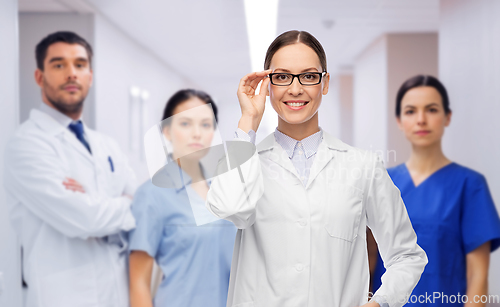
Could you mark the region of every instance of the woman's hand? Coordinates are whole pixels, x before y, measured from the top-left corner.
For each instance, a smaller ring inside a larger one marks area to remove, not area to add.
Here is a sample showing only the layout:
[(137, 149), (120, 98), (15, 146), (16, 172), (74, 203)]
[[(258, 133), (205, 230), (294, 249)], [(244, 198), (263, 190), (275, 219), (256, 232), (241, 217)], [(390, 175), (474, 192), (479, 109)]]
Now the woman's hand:
[[(268, 91), (268, 86), (270, 81), (267, 75), (273, 71), (269, 69), (264, 71), (250, 73), (243, 77), (240, 81), (237, 93), (242, 113), (238, 126), (242, 130), (247, 133), (251, 130), (257, 131), (264, 112), (266, 98)], [(256, 90), (259, 84), (263, 79), (259, 94), (256, 96)]]

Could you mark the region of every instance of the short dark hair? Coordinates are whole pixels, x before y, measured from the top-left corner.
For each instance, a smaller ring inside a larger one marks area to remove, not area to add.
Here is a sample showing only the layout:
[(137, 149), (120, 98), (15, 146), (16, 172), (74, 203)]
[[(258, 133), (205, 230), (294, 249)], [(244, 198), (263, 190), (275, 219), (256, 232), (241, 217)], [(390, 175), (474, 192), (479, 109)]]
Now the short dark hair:
[(444, 107), (445, 114), (450, 114), (451, 110), (449, 106), (449, 100), (447, 92), (443, 84), (436, 78), (432, 76), (428, 75), (417, 75), (405, 81), (401, 86), (398, 91), (396, 98), (396, 106), (395, 113), (396, 117), (400, 117), (401, 113), (401, 103), (404, 96), (408, 91), (414, 88), (418, 87), (427, 86), (435, 88), (439, 93), (442, 99), (443, 109)]
[(58, 42), (62, 42), (70, 44), (78, 44), (82, 46), (86, 49), (90, 65), (93, 54), (92, 47), (87, 41), (75, 33), (68, 31), (59, 31), (50, 34), (40, 41), (37, 45), (35, 51), (36, 60), (38, 68), (43, 71), (44, 67), (44, 61), (47, 55), (47, 51), (50, 45)]
[(264, 65), (265, 70), (269, 69), (271, 62), (272, 58), (277, 51), (283, 47), (297, 43), (302, 43), (311, 48), (318, 56), (318, 57), (324, 73), (327, 71), (327, 63), (326, 54), (322, 46), (318, 40), (314, 36), (309, 33), (305, 31), (292, 30), (283, 33), (276, 38), (271, 44), (268, 49), (266, 53)]
[(198, 98), (207, 104), (211, 104), (212, 109), (215, 117), (215, 125), (218, 121), (218, 112), (217, 107), (212, 98), (206, 93), (202, 91), (191, 89), (184, 89), (180, 90), (170, 97), (166, 104), (163, 114), (162, 121), (162, 128), (170, 125), (170, 120), (165, 120), (171, 118), (174, 113), (175, 108), (184, 102), (192, 98)]

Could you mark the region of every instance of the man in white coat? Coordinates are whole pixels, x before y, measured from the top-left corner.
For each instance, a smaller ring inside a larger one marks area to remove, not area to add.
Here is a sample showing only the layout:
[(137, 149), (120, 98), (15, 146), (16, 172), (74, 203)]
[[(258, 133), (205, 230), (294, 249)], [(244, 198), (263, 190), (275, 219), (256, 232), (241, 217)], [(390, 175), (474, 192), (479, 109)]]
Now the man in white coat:
[(41, 90), (42, 97), (39, 109), (32, 109), (28, 120), (21, 125), (6, 147), (5, 162), (5, 186), (7, 193), (11, 221), (20, 238), (24, 253), (23, 261), (24, 277), (28, 287), (26, 307), (128, 307), (128, 286), (125, 245), (120, 232), (135, 228), (135, 221), (130, 210), (131, 200), (135, 187), (135, 177), (123, 154), (112, 139), (88, 128), (81, 120), (83, 104), (92, 83), (92, 48), (84, 39), (72, 32), (56, 32), (43, 39), (36, 47), (37, 68), (35, 72), (35, 79)]

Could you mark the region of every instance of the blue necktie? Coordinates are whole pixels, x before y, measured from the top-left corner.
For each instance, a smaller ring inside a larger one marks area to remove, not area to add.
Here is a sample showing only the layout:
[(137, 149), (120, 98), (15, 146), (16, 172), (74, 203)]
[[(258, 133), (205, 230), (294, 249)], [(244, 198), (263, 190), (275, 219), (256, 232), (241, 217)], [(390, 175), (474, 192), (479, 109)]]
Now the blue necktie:
[(81, 121), (77, 121), (76, 123), (74, 122), (71, 123), (68, 128), (74, 133), (79, 141), (86, 147), (89, 152), (90, 154), (91, 152), (91, 150), (89, 145), (85, 139), (83, 135), (84, 135), (84, 130), (83, 125)]

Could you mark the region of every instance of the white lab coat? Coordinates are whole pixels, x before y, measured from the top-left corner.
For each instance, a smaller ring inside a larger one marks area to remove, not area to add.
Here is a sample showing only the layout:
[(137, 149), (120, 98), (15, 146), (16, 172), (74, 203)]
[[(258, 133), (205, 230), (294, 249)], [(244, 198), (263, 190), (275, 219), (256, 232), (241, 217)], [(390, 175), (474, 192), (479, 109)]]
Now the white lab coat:
[(387, 271), (382, 278), (383, 284), (376, 294), (376, 300), (380, 303), (388, 302), (390, 306), (402, 306), (405, 296), (410, 293), (418, 281), (427, 262), (426, 253), (416, 244), (416, 237), (399, 192), (392, 182), (377, 155), (351, 147), (325, 132), (312, 165), (307, 185), (303, 185), (289, 157), (277, 142), (272, 134), (260, 143), (254, 156), (240, 167), (214, 178), (207, 197), (207, 208), (218, 217), (231, 221), (239, 228), (234, 248), (227, 307), (356, 307), (368, 302), (369, 273), (366, 240), (366, 226), (370, 226), (378, 243)]
[[(123, 251), (126, 246), (107, 242), (106, 236), (135, 228), (135, 221), (129, 208), (132, 201), (123, 193), (133, 195), (136, 186), (134, 173), (128, 165), (124, 155), (112, 139), (85, 127), (85, 136), (92, 150), (92, 156), (70, 130), (45, 113), (35, 109), (30, 112), (30, 118), (22, 124), (6, 147), (5, 162), (5, 185), (12, 224), (20, 238), (24, 253), (24, 278), (28, 285), (26, 307), (129, 307), (126, 257)], [(73, 178), (83, 185), (86, 193), (74, 192), (66, 189), (62, 183), (66, 177)], [(111, 171), (109, 156), (113, 162), (114, 172)]]

